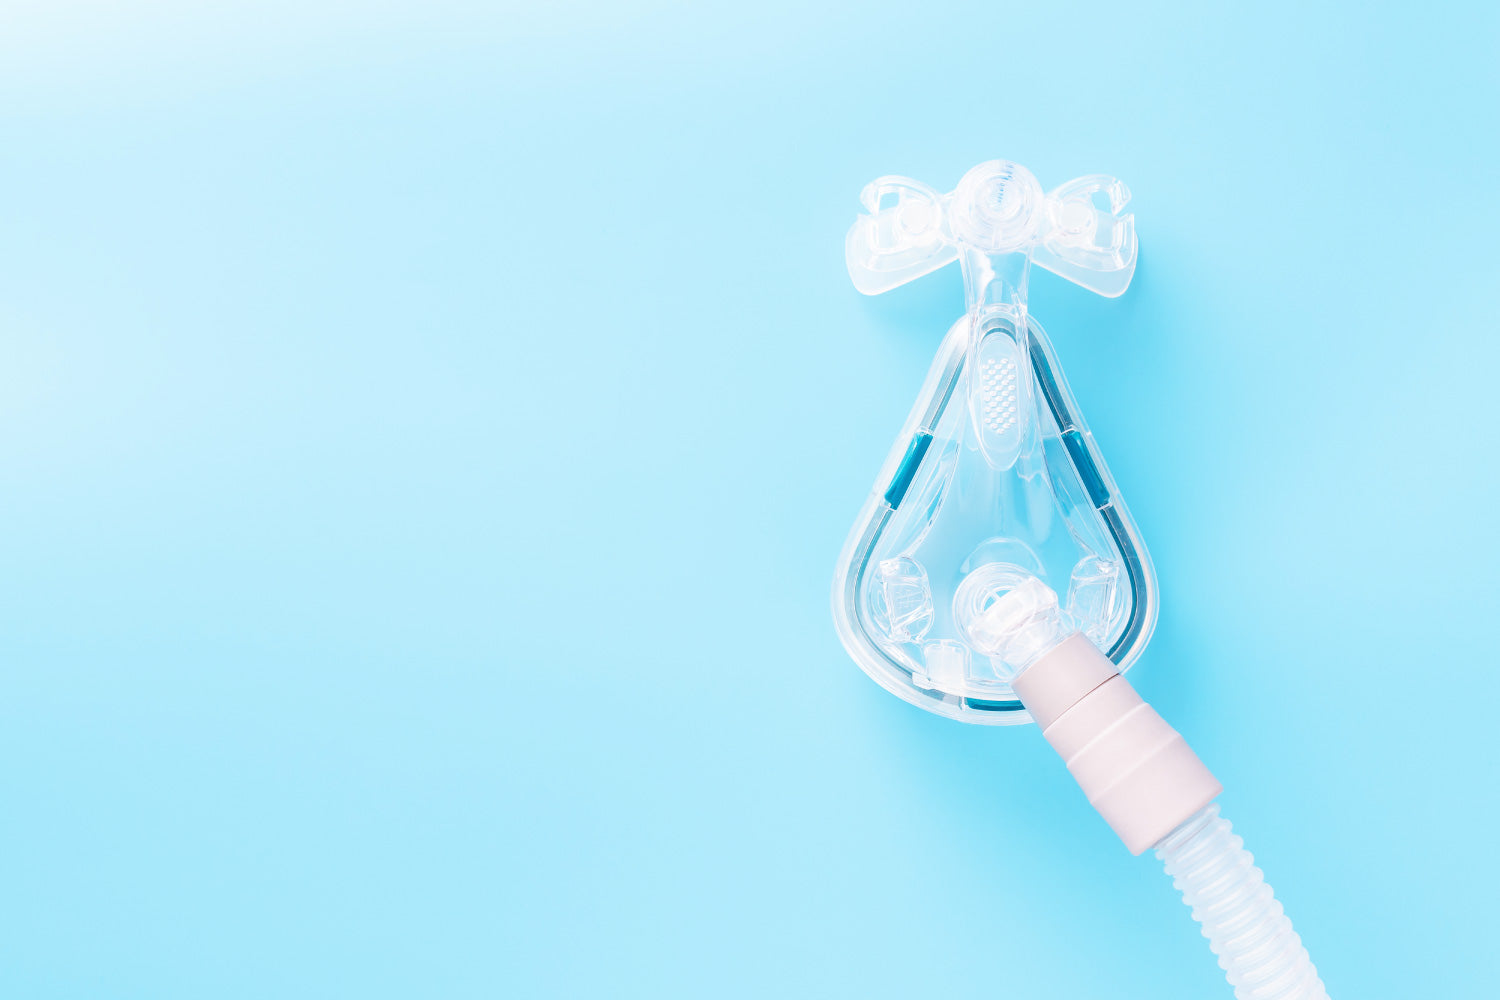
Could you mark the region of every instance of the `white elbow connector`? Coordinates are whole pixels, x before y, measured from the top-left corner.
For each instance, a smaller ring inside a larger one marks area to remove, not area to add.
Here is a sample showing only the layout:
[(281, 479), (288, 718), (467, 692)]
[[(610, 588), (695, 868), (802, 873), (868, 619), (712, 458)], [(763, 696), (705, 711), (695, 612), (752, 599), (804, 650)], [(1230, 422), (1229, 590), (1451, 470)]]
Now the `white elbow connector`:
[(1092, 804), (1134, 855), (1148, 850), (1215, 799), (1223, 788), (1183, 739), (1138, 694), (1107, 657), (1082, 634), (1076, 632), (1034, 662), (1011, 682), (1013, 687)]

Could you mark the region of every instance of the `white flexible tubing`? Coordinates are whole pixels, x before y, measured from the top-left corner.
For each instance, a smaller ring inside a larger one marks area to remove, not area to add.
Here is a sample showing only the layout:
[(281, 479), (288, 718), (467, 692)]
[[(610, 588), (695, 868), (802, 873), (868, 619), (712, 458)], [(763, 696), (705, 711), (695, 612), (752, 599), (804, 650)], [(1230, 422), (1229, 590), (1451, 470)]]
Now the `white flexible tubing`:
[(1231, 824), (1220, 816), (1217, 803), (1202, 809), (1157, 844), (1155, 851), (1209, 942), (1238, 1000), (1326, 1000), (1328, 994), (1305, 948), (1240, 837), (1232, 833)]
[(1238, 1000), (1326, 1000), (1327, 992), (1298, 936), (1251, 857), (1213, 803), (1223, 788), (1181, 737), (1135, 691), (1107, 657), (1084, 636), (1075, 632), (1055, 645), (1014, 678), (1011, 685), (1092, 804), (1134, 855), (1154, 848), (1218, 957)]

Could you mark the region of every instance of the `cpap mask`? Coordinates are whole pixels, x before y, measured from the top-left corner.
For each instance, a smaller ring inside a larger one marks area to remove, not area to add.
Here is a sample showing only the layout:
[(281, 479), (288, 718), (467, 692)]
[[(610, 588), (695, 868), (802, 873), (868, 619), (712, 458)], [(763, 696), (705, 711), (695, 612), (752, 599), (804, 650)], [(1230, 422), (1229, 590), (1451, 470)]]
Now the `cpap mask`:
[(999, 726), (1036, 722), (1093, 804), (1135, 855), (1153, 847), (1204, 930), (1239, 1000), (1313, 1000), (1327, 995), (1307, 953), (1248, 852), (1212, 803), (1223, 788), (1191, 750), (1122, 676), (1141, 654), (1156, 624), (1158, 592), (1149, 556), (1063, 378), (1045, 333), (1027, 314), (1027, 279), (1033, 263), (1098, 294), (1114, 297), (1126, 291), (1135, 270), (1137, 243), (1126, 185), (1102, 174), (1078, 178), (1045, 193), (1028, 169), (997, 159), (972, 168), (948, 195), (901, 176), (876, 179), (860, 193), (864, 209), (845, 239), (846, 262), (855, 286), (866, 295), (884, 292), (958, 260), (963, 270), (967, 311), (947, 332), (914, 407), (843, 549), (834, 583), (833, 611), (840, 638), (855, 661), (881, 686), (919, 707), (961, 721)]

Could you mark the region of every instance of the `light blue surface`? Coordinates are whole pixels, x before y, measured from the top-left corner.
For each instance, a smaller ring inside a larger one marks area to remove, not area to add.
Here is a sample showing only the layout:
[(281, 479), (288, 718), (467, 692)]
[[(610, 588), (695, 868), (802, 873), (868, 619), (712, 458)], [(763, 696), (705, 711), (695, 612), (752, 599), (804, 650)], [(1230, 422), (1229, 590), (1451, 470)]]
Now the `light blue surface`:
[(862, 184), (895, 171), (946, 189), (980, 159), (1015, 158), (1048, 184), (1102, 170), (1131, 184), (1143, 250), (1135, 286), (1114, 303), (1038, 274), (1031, 298), (1157, 562), (1165, 605), (1135, 682), (1225, 780), (1224, 807), (1263, 864), (1338, 1000), (1488, 995), (1495, 940), (1497, 493), (1497, 20), (1494, 5), (1143, 9), (951, 3), (558, 6), (159, 3), (124, 13), (101, 3), (21, 3), (0, 21), (0, 754), (1, 996), (21, 998), (511, 997), (1228, 998), (1217, 967), (1153, 860), (1126, 856), (1033, 731), (968, 728), (909, 708), (865, 679), (837, 644), (826, 604), (835, 555), (961, 299), (956, 272), (868, 301), (851, 290), (840, 254)]

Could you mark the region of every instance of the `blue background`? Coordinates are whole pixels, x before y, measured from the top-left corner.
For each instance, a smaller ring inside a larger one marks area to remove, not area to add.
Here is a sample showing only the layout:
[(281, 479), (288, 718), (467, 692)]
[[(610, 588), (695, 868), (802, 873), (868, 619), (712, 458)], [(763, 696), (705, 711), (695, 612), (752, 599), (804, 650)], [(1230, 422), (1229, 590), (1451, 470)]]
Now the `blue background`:
[(867, 680), (838, 646), (826, 605), (835, 556), (962, 297), (955, 270), (867, 301), (848, 284), (841, 243), (865, 181), (900, 172), (948, 190), (970, 165), (1002, 155), (1030, 166), (1047, 186), (1087, 172), (1112, 172), (1133, 188), (1143, 255), (1133, 288), (1111, 302), (1039, 273), (1031, 298), (1157, 562), (1164, 610), (1135, 682), (1222, 777), (1224, 800), (1339, 998), (1482, 995), (1494, 967), (1497, 518), (1496, 114), (1500, 29), (1494, 6), (1027, 7), (976, 2), (744, 5), (188, 3), (158, 1), (125, 11), (101, 2), (8, 4), (0, 24), (0, 775), (0, 994), (9, 997), (1228, 997), (1220, 972), (1153, 859), (1131, 859), (1092, 813), (1035, 731), (969, 728), (908, 707)]

